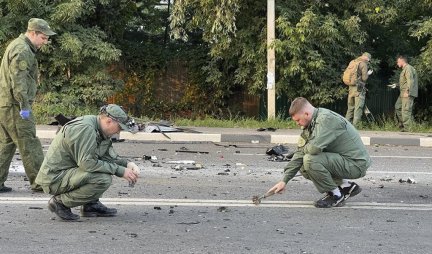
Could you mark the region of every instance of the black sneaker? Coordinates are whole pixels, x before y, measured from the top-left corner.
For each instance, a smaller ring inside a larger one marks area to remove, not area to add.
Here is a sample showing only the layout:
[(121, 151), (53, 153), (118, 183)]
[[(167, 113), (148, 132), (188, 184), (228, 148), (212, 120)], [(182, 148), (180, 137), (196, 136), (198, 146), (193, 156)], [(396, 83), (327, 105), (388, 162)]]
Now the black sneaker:
[(113, 208), (109, 208), (102, 204), (99, 200), (95, 200), (95, 201), (90, 202), (82, 206), (81, 207), (81, 216), (84, 217), (111, 217), (116, 216), (117, 213), (117, 209)]
[(60, 196), (54, 196), (49, 200), (48, 205), (48, 209), (52, 212), (56, 214), (57, 216), (63, 220), (68, 221), (75, 221), (79, 219), (79, 215), (72, 213), (71, 209), (65, 206), (62, 202), (60, 198)]
[(340, 207), (344, 205), (344, 196), (337, 196), (332, 193), (333, 192), (328, 192), (324, 197), (314, 203), (315, 207), (319, 208), (323, 208)]
[(3, 184), (1, 185), (0, 186), (0, 193), (11, 192), (12, 190), (12, 188), (8, 187)]
[(351, 184), (349, 187), (345, 187), (343, 188), (339, 187), (342, 195), (344, 196), (344, 200), (345, 202), (348, 198), (353, 197), (359, 194), (362, 190), (360, 186), (354, 182), (349, 182)]

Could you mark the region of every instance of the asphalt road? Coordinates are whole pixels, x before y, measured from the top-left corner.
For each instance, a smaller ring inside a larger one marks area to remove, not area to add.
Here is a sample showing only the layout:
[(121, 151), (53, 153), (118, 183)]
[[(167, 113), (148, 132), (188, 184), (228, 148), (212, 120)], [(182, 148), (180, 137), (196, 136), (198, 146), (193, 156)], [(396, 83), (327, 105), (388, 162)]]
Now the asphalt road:
[[(268, 156), (264, 155), (267, 145), (257, 144), (211, 144), (183, 143), (179, 144), (159, 143), (125, 142), (115, 144), (117, 151), (142, 167), (142, 178), (133, 188), (121, 179), (115, 177), (112, 187), (105, 193), (102, 202), (119, 210), (118, 216), (111, 218), (82, 218), (79, 222), (71, 223), (60, 221), (46, 207), (49, 195), (30, 192), (25, 177), (20, 171), (20, 160), (17, 154), (6, 185), (13, 187), (13, 192), (0, 195), (0, 253), (238, 253), (432, 253), (430, 237), (432, 233), (432, 193), (431, 148), (374, 146), (368, 148), (374, 162), (365, 178), (355, 181), (363, 187), (362, 193), (348, 201), (344, 208), (318, 209), (313, 207), (313, 201), (321, 197), (311, 182), (300, 176), (291, 181), (286, 192), (264, 200), (260, 206), (253, 205), (250, 197), (263, 193), (282, 178), (282, 170), (286, 162), (269, 161)], [(167, 164), (176, 160), (193, 160), (204, 168), (196, 170), (181, 169), (180, 164)], [(143, 155), (158, 157), (154, 162), (142, 159)], [(209, 153), (190, 153), (190, 151), (200, 151)], [(409, 178), (416, 183), (403, 182)]]

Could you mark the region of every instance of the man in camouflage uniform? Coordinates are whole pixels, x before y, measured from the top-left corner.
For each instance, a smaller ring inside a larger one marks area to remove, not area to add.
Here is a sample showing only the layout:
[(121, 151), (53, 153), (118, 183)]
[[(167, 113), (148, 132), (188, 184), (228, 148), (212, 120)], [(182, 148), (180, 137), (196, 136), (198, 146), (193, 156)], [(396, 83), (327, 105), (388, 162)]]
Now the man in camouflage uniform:
[(85, 217), (108, 216), (115, 216), (118, 210), (111, 208), (107, 208), (98, 200), (111, 184), (113, 175), (124, 178), (132, 184), (136, 182), (140, 171), (136, 164), (120, 158), (115, 152), (112, 146), (111, 136), (116, 134), (123, 130), (132, 131), (131, 127), (133, 122), (119, 105), (111, 104), (102, 108), (98, 116), (90, 115), (77, 118), (64, 125), (54, 139), (50, 146), (35, 182), (42, 186), (44, 192), (53, 195), (48, 204), (48, 209), (63, 220), (70, 221), (78, 220), (79, 216), (71, 212), (72, 207), (81, 206), (81, 216)]
[(28, 27), (26, 33), (21, 35), (10, 43), (7, 48), (2, 59), (0, 70), (0, 162), (0, 192), (7, 192), (13, 190), (3, 184), (7, 179), (11, 161), (18, 147), (24, 166), (27, 175), (33, 190), (37, 191), (41, 191), (40, 186), (37, 186), (34, 181), (43, 160), (43, 153), (40, 141), (36, 136), (36, 130), (34, 120), (31, 111), (31, 106), (35, 98), (38, 82), (38, 65), (35, 56), (38, 49), (48, 43), (49, 36), (55, 35), (45, 20), (33, 18), (28, 21)]
[(399, 80), (399, 84), (394, 84), (389, 87), (395, 88), (395, 87), (399, 86), (400, 94), (395, 104), (395, 109), (397, 122), (401, 131), (409, 131), (414, 123), (412, 113), (414, 100), (418, 95), (418, 78), (416, 70), (412, 66), (408, 64), (408, 59), (404, 56), (399, 56), (397, 59), (397, 66), (402, 69)]
[(357, 179), (364, 176), (371, 163), (370, 157), (356, 129), (344, 118), (338, 114), (327, 109), (313, 107), (305, 98), (299, 97), (292, 102), (289, 112), (293, 120), (302, 127), (303, 131), (299, 139), (298, 147), (291, 160), (284, 169), (284, 179), (273, 187), (268, 191), (277, 193), (282, 192), (285, 188), (287, 183), (296, 175), (298, 171), (307, 179), (311, 180), (320, 193), (325, 193), (324, 197), (315, 202), (315, 206), (319, 208), (327, 208), (337, 206), (342, 206), (347, 199), (360, 193), (362, 189), (355, 183), (347, 179)]
[(368, 69), (368, 63), (372, 57), (369, 53), (365, 52), (361, 56), (354, 60), (358, 62), (357, 77), (357, 84), (349, 86), (348, 99), (348, 107), (346, 115), (346, 119), (351, 122), (356, 127), (360, 121), (363, 114), (364, 109), (366, 92), (367, 90), (365, 86), (368, 78), (372, 73), (374, 71)]

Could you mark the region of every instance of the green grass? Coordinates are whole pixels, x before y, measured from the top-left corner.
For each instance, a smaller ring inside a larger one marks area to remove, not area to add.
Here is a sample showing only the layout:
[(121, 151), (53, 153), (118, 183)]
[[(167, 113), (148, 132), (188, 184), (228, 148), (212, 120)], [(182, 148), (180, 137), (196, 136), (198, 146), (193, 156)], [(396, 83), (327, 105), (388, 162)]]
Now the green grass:
[[(280, 129), (297, 129), (299, 128), (294, 121), (278, 118), (269, 121), (263, 120), (262, 121), (251, 118), (239, 118), (224, 120), (217, 119), (207, 116), (206, 118), (193, 120), (180, 118), (172, 120), (177, 126), (200, 127), (236, 128), (250, 128), (254, 129), (263, 128), (268, 128), (270, 127)], [(400, 131), (395, 121), (389, 117), (377, 117), (377, 122), (370, 124), (365, 121), (358, 127), (359, 130), (372, 131), (392, 131), (396, 132)], [(420, 124), (416, 123), (410, 131), (420, 133), (428, 133), (432, 132), (432, 125), (425, 123)]]
[(296, 124), (292, 121), (279, 118), (274, 119), (269, 121), (262, 121), (251, 118), (238, 118), (226, 120), (222, 120), (213, 118), (208, 116), (207, 118), (193, 120), (189, 119), (175, 119), (174, 121), (177, 126), (183, 126), (206, 127), (233, 128), (251, 128), (255, 129), (262, 128), (267, 128), (288, 129), (297, 128)]

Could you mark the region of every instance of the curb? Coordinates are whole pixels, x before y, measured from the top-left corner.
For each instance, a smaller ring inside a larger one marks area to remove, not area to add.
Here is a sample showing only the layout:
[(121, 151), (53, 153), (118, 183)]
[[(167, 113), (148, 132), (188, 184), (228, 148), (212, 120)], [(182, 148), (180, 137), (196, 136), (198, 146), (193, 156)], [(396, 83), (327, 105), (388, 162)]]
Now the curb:
[[(234, 134), (190, 133), (179, 132), (175, 133), (165, 133), (166, 137), (160, 133), (147, 133), (141, 132), (134, 134), (127, 132), (121, 132), (121, 138), (126, 140), (141, 141), (173, 142), (194, 142), (237, 143), (251, 143), (258, 144), (256, 143), (273, 144), (297, 144), (298, 135), (274, 134)], [(379, 145), (409, 146), (432, 147), (432, 138), (424, 137), (410, 137), (404, 138), (391, 136), (385, 137), (375, 137), (361, 136), (362, 141), (366, 146)], [(37, 137), (45, 139), (53, 139), (56, 134), (56, 130), (45, 130), (37, 129)], [(170, 137), (169, 140), (166, 136)]]

